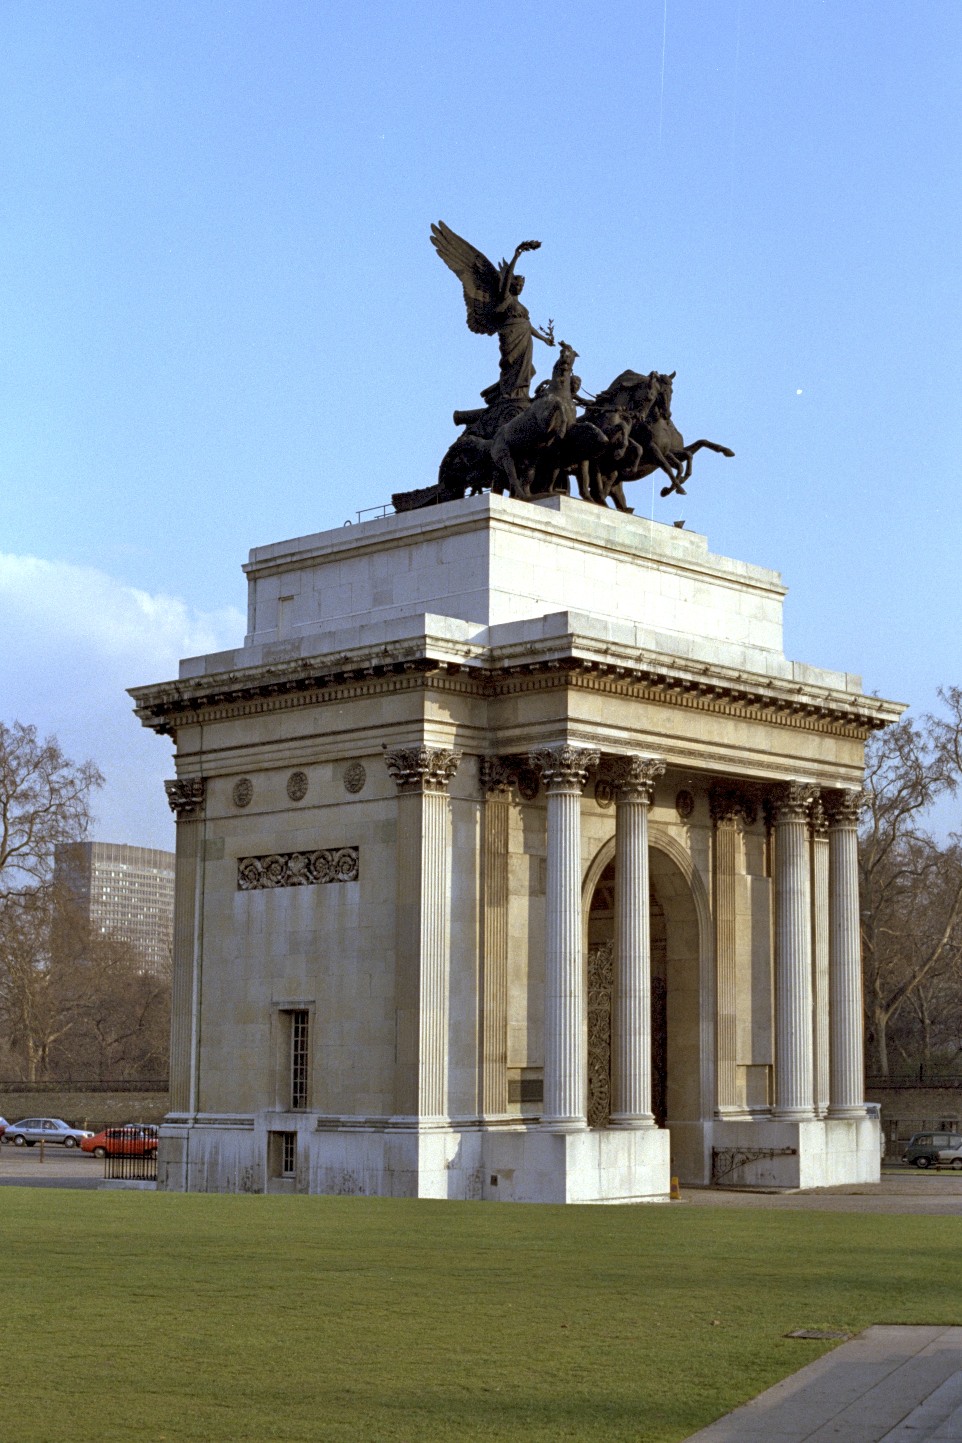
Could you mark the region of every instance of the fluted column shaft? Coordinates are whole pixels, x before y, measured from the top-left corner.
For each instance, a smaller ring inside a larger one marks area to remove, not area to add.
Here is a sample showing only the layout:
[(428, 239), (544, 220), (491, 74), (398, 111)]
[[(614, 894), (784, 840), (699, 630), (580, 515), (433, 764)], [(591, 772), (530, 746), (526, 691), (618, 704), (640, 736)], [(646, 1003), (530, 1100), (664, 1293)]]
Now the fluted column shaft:
[(398, 787), (396, 973), (396, 1062), (395, 1109), (397, 1116), (438, 1125), (447, 1121), (450, 934), (450, 827), (448, 785), (459, 764), (461, 753), (443, 749), (413, 748), (385, 751), (385, 762)]
[(480, 1068), (479, 1087), (479, 1111), (482, 1117), (504, 1117), (508, 1110), (507, 1056), (508, 930), (508, 857), (511, 785), (512, 773), (501, 757), (481, 758), (480, 781), (485, 798), (482, 825), (482, 922), (479, 1039)]
[(791, 1121), (813, 1118), (812, 981), (811, 896), (808, 814), (813, 794), (813, 788), (794, 784), (782, 788), (774, 800), (776, 934), (775, 938), (776, 1022), (775, 1116)]
[(205, 780), (199, 777), (179, 779), (165, 783), (168, 802), (177, 819), (171, 1012), (169, 1113), (192, 1114), (198, 1110), (199, 1066), (201, 935), (203, 892), (203, 825)]
[(829, 942), (830, 932), (829, 909), (829, 847), (824, 809), (820, 800), (814, 804), (812, 815), (812, 903), (814, 1107), (817, 1116), (822, 1117), (827, 1113), (829, 1102), (830, 1007), (829, 994)]
[(829, 948), (830, 1055), (829, 1117), (841, 1118), (864, 1116), (863, 1006), (862, 1001), (857, 820), (863, 794), (855, 790), (828, 794), (829, 828), (828, 832)]
[(616, 782), (615, 907), (614, 992), (612, 1014), (612, 1127), (654, 1127), (652, 1108), (650, 893), (648, 857), (648, 817), (656, 777), (665, 771), (665, 762), (639, 757), (626, 758)]
[(531, 752), (531, 763), (542, 772), (547, 794), (547, 845), (544, 1079), (543, 1125), (572, 1131), (586, 1126), (585, 1002), (582, 948), (581, 875), (581, 798), (588, 768), (598, 764), (599, 752), (564, 745)]

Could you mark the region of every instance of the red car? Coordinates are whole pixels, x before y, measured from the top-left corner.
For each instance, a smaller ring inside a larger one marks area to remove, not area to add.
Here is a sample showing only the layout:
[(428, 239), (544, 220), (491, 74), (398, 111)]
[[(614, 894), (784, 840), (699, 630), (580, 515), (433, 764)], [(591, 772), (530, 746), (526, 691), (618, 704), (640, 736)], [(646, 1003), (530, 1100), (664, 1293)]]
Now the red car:
[(93, 1152), (95, 1156), (102, 1158), (108, 1155), (142, 1156), (155, 1152), (158, 1144), (158, 1130), (154, 1125), (126, 1125), (104, 1128), (95, 1135), (85, 1138), (81, 1144), (81, 1151)]

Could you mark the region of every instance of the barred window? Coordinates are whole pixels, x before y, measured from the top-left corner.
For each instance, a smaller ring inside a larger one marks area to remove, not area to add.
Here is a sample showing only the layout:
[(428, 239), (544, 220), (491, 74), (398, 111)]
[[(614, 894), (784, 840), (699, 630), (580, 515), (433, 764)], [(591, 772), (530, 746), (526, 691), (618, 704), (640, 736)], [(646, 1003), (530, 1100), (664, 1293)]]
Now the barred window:
[(296, 1146), (297, 1134), (293, 1132), (283, 1132), (281, 1136), (282, 1142), (281, 1177), (294, 1177), (296, 1173)]
[(309, 1012), (306, 1008), (291, 1011), (291, 1072), (290, 1105), (292, 1109), (302, 1109), (308, 1106), (309, 1032)]

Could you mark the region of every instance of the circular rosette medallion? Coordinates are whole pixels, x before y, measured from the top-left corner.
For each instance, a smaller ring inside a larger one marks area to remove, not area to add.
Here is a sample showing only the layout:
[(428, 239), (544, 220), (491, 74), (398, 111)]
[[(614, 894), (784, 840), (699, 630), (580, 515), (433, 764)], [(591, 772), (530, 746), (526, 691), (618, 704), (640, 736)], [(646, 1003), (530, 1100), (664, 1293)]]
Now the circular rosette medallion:
[(290, 800), (296, 802), (303, 800), (307, 793), (309, 784), (307, 774), (302, 771), (295, 771), (289, 775), (286, 788), (287, 794)]
[(242, 808), (249, 805), (253, 796), (253, 785), (251, 779), (247, 777), (242, 777), (235, 782), (232, 793), (232, 798), (235, 806)]
[(355, 761), (350, 764), (344, 772), (343, 781), (345, 789), (348, 793), (357, 794), (362, 790), (366, 782), (366, 771), (362, 763)]

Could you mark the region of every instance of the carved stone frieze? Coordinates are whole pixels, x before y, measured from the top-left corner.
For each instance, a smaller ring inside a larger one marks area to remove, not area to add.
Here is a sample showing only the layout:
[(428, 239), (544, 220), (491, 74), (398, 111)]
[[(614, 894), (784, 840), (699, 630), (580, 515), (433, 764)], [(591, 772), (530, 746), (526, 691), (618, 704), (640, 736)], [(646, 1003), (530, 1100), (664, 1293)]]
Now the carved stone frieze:
[(820, 794), (829, 827), (857, 827), (861, 812), (867, 803), (868, 798), (865, 790), (854, 788), (849, 789), (825, 790)]
[(715, 782), (709, 789), (709, 806), (712, 819), (715, 825), (738, 822), (751, 827), (757, 819), (758, 809), (758, 796), (751, 787), (733, 782)]
[(202, 777), (189, 777), (166, 781), (164, 785), (169, 806), (176, 816), (177, 821), (194, 820), (202, 814), (206, 790), (206, 780)]
[(593, 749), (576, 747), (565, 743), (558, 746), (534, 749), (529, 754), (530, 763), (540, 774), (548, 792), (573, 789), (582, 790), (586, 784), (588, 771), (597, 766), (600, 760), (600, 751)]
[(384, 749), (385, 764), (400, 792), (444, 792), (458, 769), (462, 755), (462, 751), (440, 748), (423, 747)]
[(256, 890), (273, 888), (357, 881), (359, 877), (359, 847), (343, 847), (310, 851), (239, 858), (237, 865), (237, 890)]

